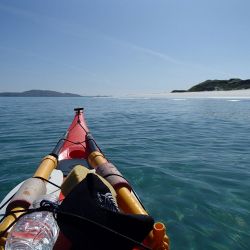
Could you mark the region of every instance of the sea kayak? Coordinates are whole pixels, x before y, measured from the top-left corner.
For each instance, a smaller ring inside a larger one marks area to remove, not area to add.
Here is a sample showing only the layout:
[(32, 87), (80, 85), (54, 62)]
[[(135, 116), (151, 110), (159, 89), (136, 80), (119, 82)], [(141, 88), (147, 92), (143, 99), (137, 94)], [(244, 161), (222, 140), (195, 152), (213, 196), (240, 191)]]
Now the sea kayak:
[[(44, 157), (32, 177), (24, 181), (11, 190), (0, 204), (1, 221), (0, 226), (0, 249), (108, 249), (153, 249), (165, 250), (169, 249), (169, 241), (164, 223), (154, 221), (145, 208), (131, 185), (115, 166), (105, 156), (92, 136), (85, 120), (83, 108), (76, 108), (73, 120), (65, 134), (58, 142), (50, 154)], [(53, 215), (51, 221), (55, 219), (55, 223), (58, 228), (58, 233), (52, 245), (43, 239), (43, 228), (39, 228), (39, 236), (33, 236), (25, 231), (20, 233), (20, 223), (30, 223), (34, 223), (37, 217), (31, 215), (40, 213)], [(14, 237), (15, 242), (19, 240), (24, 242), (28, 236), (33, 247), (29, 248), (22, 247), (18, 248), (10, 246)], [(36, 246), (37, 238), (39, 238), (39, 247)], [(53, 202), (47, 197), (53, 195)], [(39, 200), (39, 205), (35, 207), (34, 205)]]

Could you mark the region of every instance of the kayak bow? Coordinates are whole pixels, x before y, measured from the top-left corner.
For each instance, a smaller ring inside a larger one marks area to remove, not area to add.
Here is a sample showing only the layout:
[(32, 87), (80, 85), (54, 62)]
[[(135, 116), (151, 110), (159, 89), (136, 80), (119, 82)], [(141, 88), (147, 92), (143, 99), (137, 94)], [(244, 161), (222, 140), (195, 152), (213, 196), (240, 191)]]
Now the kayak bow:
[[(6, 238), (11, 227), (18, 219), (30, 206), (39, 196), (52, 193), (57, 194), (59, 200), (67, 199), (77, 185), (82, 182), (88, 173), (94, 173), (109, 189), (116, 199), (120, 216), (138, 216), (142, 215), (147, 217), (148, 213), (145, 209), (140, 200), (129, 183), (118, 170), (104, 155), (98, 146), (89, 130), (84, 117), (83, 108), (76, 108), (74, 118), (63, 138), (60, 139), (55, 147), (49, 155), (44, 158), (32, 177), (20, 184), (7, 195), (0, 205), (1, 212), (6, 214), (1, 220), (0, 229), (0, 249), (4, 249)], [(142, 242), (148, 249), (163, 250), (169, 249), (169, 240), (165, 232), (166, 229), (163, 223), (158, 222), (153, 225), (152, 229)], [(68, 249), (65, 238), (59, 236), (58, 241), (62, 240), (61, 244), (57, 242), (57, 250), (59, 245), (61, 249)], [(142, 246), (136, 246), (132, 249), (143, 249)], [(87, 167), (87, 170), (81, 166)], [(61, 190), (57, 187), (62, 187)]]

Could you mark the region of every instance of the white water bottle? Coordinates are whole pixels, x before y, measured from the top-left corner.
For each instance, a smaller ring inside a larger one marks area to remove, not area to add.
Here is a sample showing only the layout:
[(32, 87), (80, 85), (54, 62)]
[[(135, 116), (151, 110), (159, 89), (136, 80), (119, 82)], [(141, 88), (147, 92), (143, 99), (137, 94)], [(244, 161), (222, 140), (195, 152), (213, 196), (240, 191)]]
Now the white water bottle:
[[(13, 227), (8, 235), (5, 247), (5, 250), (52, 250), (55, 243), (57, 239), (59, 232), (59, 228), (56, 222), (52, 213), (47, 211), (40, 211), (27, 214), (20, 218), (16, 224)], [(54, 196), (50, 195), (46, 195), (41, 197), (33, 203), (32, 208), (40, 207), (40, 200), (47, 200), (52, 202), (56, 202), (59, 200)]]

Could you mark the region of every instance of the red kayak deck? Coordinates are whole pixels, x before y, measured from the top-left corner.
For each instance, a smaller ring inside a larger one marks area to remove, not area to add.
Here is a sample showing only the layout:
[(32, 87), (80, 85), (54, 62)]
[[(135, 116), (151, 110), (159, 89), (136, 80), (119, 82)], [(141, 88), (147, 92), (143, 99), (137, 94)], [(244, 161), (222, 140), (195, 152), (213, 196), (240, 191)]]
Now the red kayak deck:
[(67, 131), (67, 135), (64, 143), (61, 150), (60, 151), (58, 159), (59, 161), (69, 159), (87, 159), (88, 155), (88, 150), (86, 142), (86, 136), (89, 131), (84, 116), (83, 110), (78, 110), (80, 111), (76, 112), (75, 116), (68, 130)]

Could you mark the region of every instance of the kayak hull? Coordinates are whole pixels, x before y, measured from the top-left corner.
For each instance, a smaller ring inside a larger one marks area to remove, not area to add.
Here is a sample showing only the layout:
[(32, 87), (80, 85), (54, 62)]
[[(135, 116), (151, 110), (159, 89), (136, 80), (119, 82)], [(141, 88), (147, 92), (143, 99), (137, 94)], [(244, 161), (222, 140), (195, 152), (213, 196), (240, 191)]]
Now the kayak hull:
[[(32, 178), (29, 179), (18, 185), (13, 189), (9, 193), (0, 204), (0, 213), (3, 214), (15, 211), (18, 209), (28, 209), (32, 202), (31, 198), (27, 201), (22, 193), (28, 184), (28, 180), (34, 183), (40, 179), (45, 183), (45, 194), (52, 194), (58, 198), (58, 200), (63, 202), (69, 195), (71, 198), (71, 190), (74, 190), (84, 179), (93, 175), (109, 190), (111, 196), (115, 199), (113, 204), (116, 204), (118, 213), (114, 215), (124, 217), (121, 221), (133, 220), (138, 221), (142, 225), (141, 229), (146, 226), (153, 229), (151, 225), (153, 219), (148, 214), (138, 197), (128, 182), (117, 169), (113, 164), (108, 161), (97, 145), (89, 130), (84, 116), (83, 109), (77, 107), (73, 120), (63, 138), (61, 138), (52, 152), (44, 158)], [(159, 246), (159, 249), (167, 250), (169, 245), (168, 237), (165, 234), (165, 225), (161, 224), (162, 228), (159, 233), (159, 224), (154, 224), (157, 225), (157, 230), (148, 231), (145, 235), (146, 238), (144, 242), (156, 250), (155, 246)], [(23, 212), (13, 215), (8, 214), (3, 218), (3, 222), (0, 225), (0, 249), (2, 250), (6, 239), (6, 234), (10, 227)], [(61, 232), (54, 249), (70, 249), (71, 244), (67, 237)], [(63, 192), (65, 186), (70, 187), (69, 192)], [(141, 221), (142, 217), (147, 220), (146, 225)], [(83, 178), (80, 173), (85, 171), (86, 173)], [(85, 193), (81, 193), (80, 197), (84, 196)], [(35, 201), (38, 197), (32, 197)], [(20, 204), (25, 204), (25, 206), (20, 206)], [(119, 249), (124, 249), (121, 245)], [(18, 199), (14, 200), (17, 195)], [(141, 244), (139, 241), (136, 245)], [(83, 202), (85, 206), (89, 206)], [(140, 248), (132, 248), (135, 250)], [(120, 226), (118, 225), (118, 231)]]

